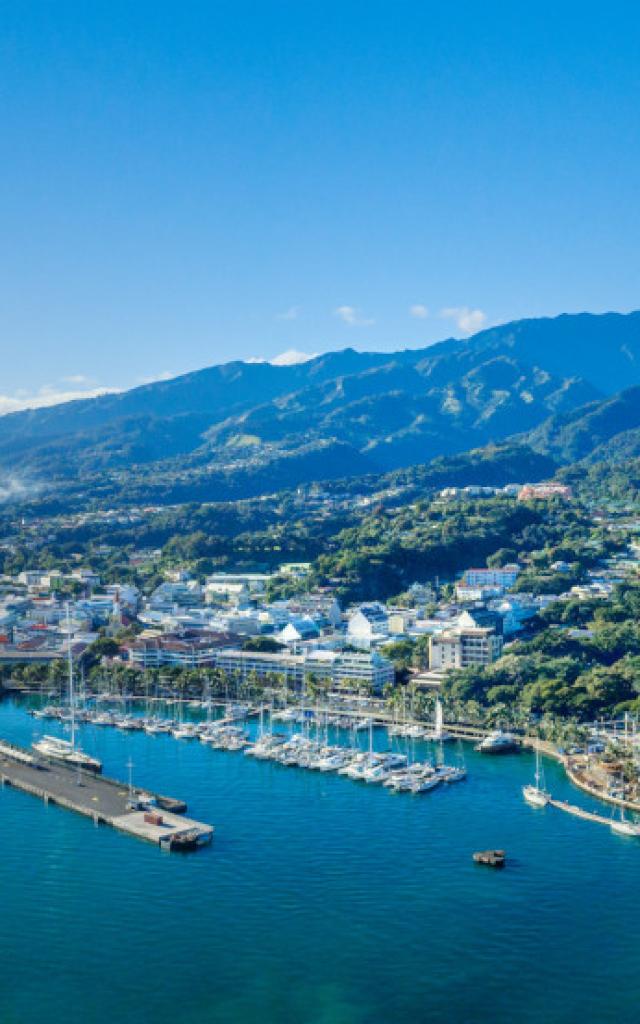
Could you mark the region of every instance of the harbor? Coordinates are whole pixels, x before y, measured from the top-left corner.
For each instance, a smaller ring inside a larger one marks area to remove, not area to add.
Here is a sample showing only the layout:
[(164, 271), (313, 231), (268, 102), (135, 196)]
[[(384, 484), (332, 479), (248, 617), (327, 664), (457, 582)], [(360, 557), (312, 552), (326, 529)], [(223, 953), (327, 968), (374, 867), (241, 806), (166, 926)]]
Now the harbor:
[[(21, 923), (0, 941), (0, 950), (11, 971), (0, 984), (12, 988), (17, 1020), (42, 1018), (46, 1003), (60, 1016), (72, 977), (83, 976), (81, 1007), (85, 1020), (136, 1020), (142, 1012), (163, 1024), (183, 1005), (192, 1020), (259, 1020), (267, 1000), (282, 1021), (316, 1021), (324, 1017), (351, 1024), (372, 1020), (420, 1020), (427, 992), (435, 1007), (434, 1020), (475, 1019), (473, 1007), (448, 982), (451, 968), (472, 962), (480, 945), (500, 965), (489, 989), (479, 986), (486, 1006), (512, 973), (524, 978), (517, 997), (535, 1003), (539, 989), (523, 968), (544, 944), (559, 1003), (587, 990), (592, 1014), (623, 1008), (622, 997), (607, 991), (605, 975), (618, 968), (633, 975), (636, 957), (629, 942), (606, 949), (587, 986), (582, 966), (594, 916), (604, 912), (621, 935), (631, 929), (640, 905), (633, 885), (640, 849), (636, 843), (556, 810), (538, 814), (525, 805), (519, 788), (534, 774), (531, 754), (489, 758), (464, 743), (468, 782), (436, 787), (427, 797), (391, 796), (384, 786), (356, 783), (335, 773), (296, 769), (171, 735), (79, 723), (81, 746), (103, 763), (103, 776), (127, 781), (130, 759), (136, 789), (187, 798), (189, 816), (216, 824), (214, 845), (192, 857), (158, 856), (157, 848), (75, 814), (8, 787), (1, 792), (3, 915)], [(0, 706), (0, 735), (28, 752), (37, 732), (64, 729), (63, 725), (29, 716), (27, 701), (8, 698)], [(40, 992), (41, 964), (29, 953), (35, 933), (48, 951), (53, 975), (32, 1013), (20, 993)], [(496, 873), (472, 863), (472, 850), (507, 849), (507, 869)], [(554, 798), (572, 800), (572, 788), (559, 762), (544, 764)], [(435, 753), (425, 741), (396, 737), (393, 746), (424, 761)], [(381, 750), (391, 744), (383, 730), (374, 729), (374, 747)], [(570, 923), (571, 956), (556, 935)], [(118, 981), (104, 986), (104, 956)], [(274, 728), (288, 732), (302, 723), (275, 722)], [(250, 718), (249, 732), (257, 739), (260, 716)], [(446, 760), (455, 761), (456, 744), (445, 744)], [(302, 995), (291, 983), (291, 976), (305, 978)], [(362, 748), (369, 747), (367, 728), (357, 731)], [(353, 1015), (348, 1006), (357, 999), (365, 1014)], [(604, 889), (601, 866), (603, 857), (610, 868)], [(392, 983), (399, 970), (407, 980), (401, 987)], [(517, 1016), (515, 999), (505, 997), (509, 1010)], [(27, 835), (31, 858), (23, 855)], [(584, 807), (596, 807), (585, 793)], [(528, 914), (535, 903), (534, 928)], [(336, 981), (327, 988), (327, 970)]]
[(181, 813), (187, 809), (184, 802), (160, 795), (75, 767), (49, 761), (20, 746), (0, 740), (0, 785), (13, 787), (41, 799), (46, 804), (54, 804), (90, 818), (96, 825), (105, 824), (134, 837), (153, 843), (166, 850), (190, 850), (211, 843), (214, 827), (187, 818)]

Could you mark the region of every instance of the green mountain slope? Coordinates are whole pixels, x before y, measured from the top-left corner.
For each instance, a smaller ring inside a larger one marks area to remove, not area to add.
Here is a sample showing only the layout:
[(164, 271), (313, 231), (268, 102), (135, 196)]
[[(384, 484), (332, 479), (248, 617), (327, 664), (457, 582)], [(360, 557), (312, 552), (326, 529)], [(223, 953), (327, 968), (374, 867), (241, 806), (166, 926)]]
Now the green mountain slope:
[(581, 457), (622, 430), (634, 430), (633, 402), (615, 400), (607, 412), (601, 400), (624, 385), (640, 384), (640, 313), (568, 316), (516, 322), (487, 330), (465, 341), (451, 339), (424, 349), (385, 353), (333, 352), (295, 366), (232, 362), (126, 392), (0, 417), (0, 473), (26, 475), (43, 487), (68, 495), (93, 493), (118, 500), (131, 494), (144, 501), (144, 493), (246, 495), (312, 480), (395, 469), (462, 452), (523, 434), (536, 449), (560, 462)]

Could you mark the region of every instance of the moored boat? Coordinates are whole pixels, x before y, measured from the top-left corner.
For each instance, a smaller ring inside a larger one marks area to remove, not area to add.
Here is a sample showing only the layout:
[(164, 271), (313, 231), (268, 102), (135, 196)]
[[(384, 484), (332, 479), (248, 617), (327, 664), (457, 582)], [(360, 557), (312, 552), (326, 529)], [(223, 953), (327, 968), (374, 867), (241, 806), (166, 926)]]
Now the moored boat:
[(483, 739), (475, 748), (476, 751), (487, 754), (497, 755), (517, 752), (520, 748), (519, 740), (511, 733), (500, 730), (495, 730)]

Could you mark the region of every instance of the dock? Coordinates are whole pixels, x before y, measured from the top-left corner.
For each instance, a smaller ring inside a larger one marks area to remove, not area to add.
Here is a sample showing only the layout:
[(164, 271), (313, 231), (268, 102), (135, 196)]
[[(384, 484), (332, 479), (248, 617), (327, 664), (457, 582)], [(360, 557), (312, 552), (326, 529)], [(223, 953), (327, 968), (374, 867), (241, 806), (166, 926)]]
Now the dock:
[(549, 805), (579, 818), (605, 825), (611, 827), (611, 817), (604, 816), (587, 810), (576, 805), (570, 804), (566, 801), (562, 801), (552, 798), (548, 800)]
[(46, 804), (54, 804), (88, 817), (96, 824), (110, 825), (120, 831), (155, 844), (164, 849), (191, 849), (211, 843), (215, 827), (185, 817), (179, 812), (187, 810), (184, 802), (135, 787), (130, 788), (127, 783), (45, 760), (26, 749), (0, 740), (0, 787), (10, 786), (39, 798)]

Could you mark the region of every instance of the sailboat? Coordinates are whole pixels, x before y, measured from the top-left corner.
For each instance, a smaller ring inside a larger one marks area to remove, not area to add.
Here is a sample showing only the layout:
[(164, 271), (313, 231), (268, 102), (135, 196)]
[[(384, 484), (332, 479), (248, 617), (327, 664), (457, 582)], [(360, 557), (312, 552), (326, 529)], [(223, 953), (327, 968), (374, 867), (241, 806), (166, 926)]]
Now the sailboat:
[(543, 774), (541, 768), (539, 749), (536, 746), (536, 766), (533, 785), (525, 785), (522, 790), (524, 799), (531, 805), (537, 807), (543, 807), (547, 805), (551, 798), (549, 793), (543, 788), (544, 784)]
[(640, 824), (626, 818), (623, 807), (620, 805), (620, 815), (618, 819), (613, 818), (611, 822), (611, 830), (618, 834), (631, 837), (640, 837)]
[(449, 733), (444, 730), (444, 722), (443, 705), (439, 698), (436, 698), (434, 727), (432, 732), (426, 734), (424, 738), (430, 741), (434, 741), (440, 743), (452, 740), (454, 737)]
[(51, 760), (58, 761), (73, 768), (80, 768), (97, 773), (102, 772), (102, 763), (86, 754), (75, 743), (76, 712), (75, 705), (72, 650), (69, 608), (67, 603), (67, 633), (68, 655), (69, 685), (70, 724), (71, 736), (70, 740), (65, 740), (58, 737), (45, 736), (31, 745), (33, 749)]

